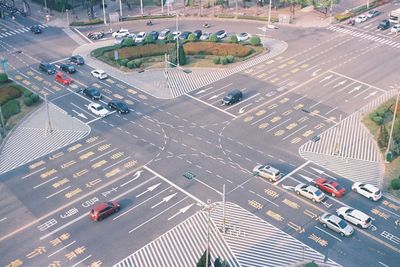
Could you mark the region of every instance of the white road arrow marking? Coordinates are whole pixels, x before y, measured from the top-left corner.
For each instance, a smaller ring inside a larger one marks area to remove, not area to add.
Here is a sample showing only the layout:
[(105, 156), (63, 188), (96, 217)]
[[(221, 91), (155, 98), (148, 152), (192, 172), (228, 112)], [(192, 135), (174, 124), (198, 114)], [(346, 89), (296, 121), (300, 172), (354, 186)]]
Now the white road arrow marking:
[(351, 91), (347, 92), (350, 94), (354, 91), (357, 91), (361, 89), (361, 85), (354, 87)]
[(312, 74), (313, 77), (317, 75), (317, 72), (321, 70), (322, 69), (319, 69), (315, 70)]
[(287, 186), (282, 184), (282, 188), (286, 189), (287, 190), (294, 190), (295, 187), (293, 186)]
[(120, 187), (122, 187), (126, 185), (140, 177), (140, 176), (143, 171), (144, 170), (139, 170), (141, 171), (138, 171), (134, 174), (133, 179), (130, 180), (120, 185)]
[(348, 81), (346, 80), (344, 80), (338, 83), (334, 86), (332, 87), (335, 88), (344, 84)]
[(241, 108), (240, 109), (238, 113), (241, 114), (245, 112), (245, 108), (246, 108), (252, 105), (254, 103), (251, 103)]
[(320, 174), (322, 174), (326, 172), (324, 171), (313, 167), (309, 167), (312, 169), (316, 172)]
[(301, 174), (298, 175), (300, 176), (309, 182), (313, 182), (314, 180), (311, 178)]
[(177, 196), (177, 193), (173, 193), (175, 194), (172, 194), (168, 196), (163, 198), (162, 201), (161, 201), (158, 203), (152, 206), (151, 209), (155, 208), (156, 207), (165, 202), (165, 203), (172, 199), (176, 194)]
[(160, 184), (161, 186), (161, 183), (157, 183), (159, 184), (156, 184), (147, 188), (147, 190), (143, 192), (136, 196), (136, 198), (137, 198), (148, 192), (150, 192), (157, 188)]
[(320, 83), (325, 82), (323, 81), (328, 80), (332, 78), (333, 76), (334, 75), (331, 75), (327, 76), (320, 81)]
[(377, 91), (373, 91), (375, 92), (372, 92), (365, 97), (364, 99), (368, 99), (368, 98), (377, 94)]
[(209, 90), (213, 88), (214, 87), (210, 87), (206, 89), (202, 89), (195, 93), (195, 95), (198, 95), (208, 91)]
[(191, 204), (187, 206), (178, 210), (180, 211), (178, 212), (169, 218), (168, 217), (168, 221), (171, 220), (180, 214), (183, 214), (184, 213), (191, 208), (194, 204)]
[(72, 109), (72, 111), (78, 115), (80, 117), (81, 117), (85, 119), (87, 119), (87, 117), (82, 113), (80, 113)]
[(211, 100), (216, 98), (220, 96), (226, 92), (222, 92), (221, 94), (211, 96), (208, 100)]

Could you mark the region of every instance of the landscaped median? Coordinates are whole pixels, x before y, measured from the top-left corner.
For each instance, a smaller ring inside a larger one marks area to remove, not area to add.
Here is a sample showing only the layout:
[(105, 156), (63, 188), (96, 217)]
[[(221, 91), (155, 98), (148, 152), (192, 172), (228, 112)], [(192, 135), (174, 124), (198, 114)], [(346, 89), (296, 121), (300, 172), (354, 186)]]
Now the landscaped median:
[(179, 55), (179, 65), (187, 65), (184, 67), (201, 67), (205, 68), (210, 67), (214, 68), (221, 64), (224, 65), (231, 63), (244, 61), (261, 53), (266, 52), (266, 48), (262, 47), (260, 38), (256, 36), (251, 37), (248, 41), (242, 42), (238, 42), (236, 35), (232, 36), (225, 41), (217, 38), (216, 34), (211, 34), (208, 41), (199, 41), (193, 33), (185, 40), (180, 40), (178, 44), (179, 48), (177, 53), (177, 42), (173, 38), (172, 34), (168, 35), (166, 40), (154, 40), (150, 34), (146, 36), (145, 40), (140, 43), (136, 43), (132, 38), (125, 38), (121, 44), (103, 47), (96, 49), (91, 52), (92, 56), (108, 64), (126, 71), (137, 68), (145, 69), (150, 68), (163, 68), (165, 65), (165, 55), (167, 55), (168, 61), (174, 63), (171, 65), (177, 64), (177, 54)]
[(3, 138), (24, 116), (36, 108), (40, 102), (40, 97), (36, 94), (34, 94), (25, 88), (19, 85), (8, 79), (8, 75), (4, 73), (0, 73), (0, 142), (2, 142)]

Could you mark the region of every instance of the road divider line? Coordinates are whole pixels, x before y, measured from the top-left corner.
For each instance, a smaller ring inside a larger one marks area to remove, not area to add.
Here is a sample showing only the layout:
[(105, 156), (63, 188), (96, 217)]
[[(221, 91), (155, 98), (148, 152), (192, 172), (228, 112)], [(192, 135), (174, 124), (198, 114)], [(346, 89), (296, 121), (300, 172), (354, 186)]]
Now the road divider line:
[(238, 117), (224, 110), (214, 106), (200, 99), (194, 97), (186, 93), (185, 95), (191, 98), (204, 104), (208, 106), (224, 113), (234, 118), (235, 119)]
[(48, 180), (33, 187), (33, 189), (35, 189), (43, 185), (48, 183), (49, 182), (53, 181), (53, 180), (58, 178), (58, 176), (56, 176)]
[(77, 266), (86, 260), (92, 257), (91, 253), (90, 255), (86, 257), (80, 261), (70, 267), (76, 267)]
[(329, 233), (323, 229), (319, 228), (321, 227), (315, 226), (314, 227), (323, 232), (327, 234), (340, 242), (341, 242), (343, 241), (339, 238)]
[(308, 161), (304, 163), (298, 167), (288, 174), (283, 177), (283, 178), (279, 180), (275, 183), (274, 184), (274, 185), (278, 185), (283, 181), (289, 177), (294, 173), (303, 168), (311, 162), (312, 161)]

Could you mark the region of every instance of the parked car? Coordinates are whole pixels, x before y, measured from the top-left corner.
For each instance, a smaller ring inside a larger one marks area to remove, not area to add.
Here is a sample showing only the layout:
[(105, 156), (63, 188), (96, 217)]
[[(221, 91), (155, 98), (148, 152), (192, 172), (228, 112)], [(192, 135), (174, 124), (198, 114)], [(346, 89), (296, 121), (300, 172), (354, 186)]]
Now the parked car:
[(159, 33), (156, 31), (151, 31), (150, 34), (153, 38), (153, 40), (157, 40), (158, 39)]
[(355, 20), (356, 23), (362, 23), (366, 21), (367, 19), (368, 21), (368, 19), (367, 15), (363, 14), (362, 14), (358, 16), (357, 16)]
[(96, 88), (92, 87), (87, 87), (89, 88), (86, 88), (82, 91), (83, 95), (84, 95), (92, 99), (93, 100), (100, 100), (102, 97), (102, 95), (100, 91)]
[(74, 81), (69, 77), (65, 75), (65, 74), (61, 72), (57, 72), (55, 78), (56, 81), (64, 85), (69, 85)]
[(173, 33), (172, 31), (173, 39), (174, 40), (176, 40), (178, 38), (180, 38), (178, 37), (182, 34), (181, 33), (180, 31), (174, 31)]
[(101, 32), (89, 32), (87, 35), (87, 37), (93, 40), (97, 40), (101, 39), (104, 35), (104, 32), (100, 31)]
[(344, 187), (340, 186), (338, 182), (326, 179), (327, 178), (319, 178), (314, 181), (317, 188), (318, 188), (327, 193), (328, 193), (334, 197), (342, 197), (344, 194), (346, 190)]
[(105, 218), (114, 213), (118, 212), (120, 209), (120, 204), (116, 201), (109, 201), (111, 202), (106, 202), (98, 204), (92, 209), (91, 210), (89, 214), (92, 220), (95, 221), (100, 221)]
[(377, 10), (372, 10), (368, 11), (366, 15), (368, 18), (372, 18), (378, 16), (381, 12)]
[(186, 31), (182, 32), (179, 36), (179, 39), (182, 40), (184, 40), (188, 38), (191, 33), (192, 32)]
[(91, 71), (91, 75), (96, 78), (101, 79), (105, 79), (109, 76), (105, 73), (105, 71), (98, 69)]
[(230, 91), (222, 100), (222, 104), (225, 105), (231, 105), (237, 102), (241, 101), (241, 100), (243, 96), (242, 92), (239, 90), (235, 90), (237, 89)]
[(161, 31), (158, 37), (159, 40), (163, 40), (167, 39), (167, 37), (170, 32), (170, 31), (169, 29), (165, 29)]
[(384, 30), (388, 29), (390, 26), (390, 21), (385, 19), (386, 20), (382, 20), (377, 27), (377, 29)]
[(72, 74), (70, 73), (74, 73), (76, 72), (76, 68), (73, 65), (69, 64), (61, 64), (60, 67), (61, 70), (67, 73)]
[(34, 25), (30, 27), (30, 29), (34, 34), (38, 34), (42, 33), (42, 29), (38, 26), (40, 25)]
[(367, 198), (374, 201), (378, 201), (382, 196), (381, 192), (378, 188), (373, 185), (364, 183), (356, 182), (352, 185), (352, 190), (357, 193), (358, 193)]
[(121, 114), (126, 114), (130, 111), (128, 107), (124, 102), (117, 100), (113, 100), (108, 103), (108, 105), (109, 109), (114, 110)]
[(241, 33), (237, 35), (238, 42), (239, 41), (245, 41), (249, 39), (250, 37), (251, 36), (247, 33)]
[[(137, 36), (135, 33), (132, 33), (128, 34), (126, 38), (130, 38), (135, 41), (135, 40)], [(118, 38), (121, 39), (123, 39), (123, 37)]]
[(396, 33), (400, 32), (400, 24), (395, 24), (397, 25), (393, 25), (391, 29), (391, 32)]
[(364, 213), (356, 209), (355, 209), (348, 207), (342, 207), (338, 209), (337, 208), (336, 212), (339, 217), (361, 228), (368, 228), (371, 224), (372, 220), (371, 217)]
[(139, 32), (136, 37), (135, 42), (135, 43), (139, 43), (143, 42), (146, 36), (146, 32)]
[(315, 187), (311, 185), (306, 185), (302, 183), (299, 183), (294, 189), (295, 192), (299, 195), (301, 195), (307, 198), (312, 200), (314, 202), (320, 202), (325, 199), (325, 195), (322, 191)]
[(216, 33), (218, 39), (222, 39), (226, 37), (227, 35), (226, 31), (225, 30), (221, 30), (217, 32)]
[(55, 65), (48, 63), (43, 62), (39, 64), (39, 70), (48, 74), (51, 75), (56, 73), (56, 69)]
[(210, 32), (206, 32), (202, 33), (202, 35), (200, 36), (200, 40), (205, 40), (209, 39), (209, 38), (211, 34)]
[(348, 224), (342, 219), (335, 215), (328, 213), (324, 213), (324, 214), (320, 216), (319, 221), (326, 229), (327, 227), (335, 231), (341, 235), (341, 236), (345, 236), (347, 237), (351, 235), (354, 231), (353, 227)]
[(78, 65), (82, 65), (84, 64), (84, 60), (83, 57), (82, 57), (79, 55), (74, 55), (76, 56), (71, 56), (69, 59), (70, 62), (75, 64)]
[(114, 38), (121, 37), (127, 37), (129, 35), (129, 31), (126, 29), (120, 29), (117, 31), (112, 33), (112, 37)]
[(271, 182), (275, 182), (279, 180), (282, 176), (282, 175), (279, 170), (267, 164), (263, 165), (259, 164), (261, 165), (258, 165), (253, 168), (253, 172), (254, 174), (269, 180)]
[(196, 39), (200, 39), (200, 38), (202, 35), (202, 31), (200, 30), (196, 30), (193, 32), (196, 37)]
[(106, 109), (101, 105), (97, 103), (90, 103), (88, 106), (88, 110), (93, 113), (93, 114), (97, 116), (104, 117), (108, 115), (108, 110)]

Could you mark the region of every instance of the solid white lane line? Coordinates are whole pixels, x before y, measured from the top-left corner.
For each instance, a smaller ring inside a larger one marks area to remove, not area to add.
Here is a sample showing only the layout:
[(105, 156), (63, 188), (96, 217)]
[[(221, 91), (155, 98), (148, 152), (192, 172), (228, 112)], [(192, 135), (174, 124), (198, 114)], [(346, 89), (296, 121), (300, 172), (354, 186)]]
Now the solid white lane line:
[(77, 242), (75, 241), (74, 241), (69, 244), (59, 249), (52, 253), (53, 254), (48, 255), (48, 259), (49, 258), (54, 255), (66, 248), (74, 244), (75, 243)]
[(283, 177), (283, 178), (279, 180), (275, 183), (273, 184), (276, 185), (277, 185), (287, 178), (289, 177), (293, 174), (307, 165), (312, 161), (308, 161), (306, 162), (300, 166), (295, 169), (291, 172)]
[(28, 175), (23, 176), (21, 179), (23, 180), (31, 176), (32, 175), (37, 173), (47, 168), (45, 167), (42, 168), (37, 170), (33, 172), (28, 174)]
[(187, 96), (208, 106), (224, 113), (234, 118), (235, 119), (238, 117), (224, 110), (210, 104), (200, 99), (194, 97), (188, 94), (184, 94)]
[(46, 197), (46, 199), (48, 199), (66, 190), (70, 188), (72, 186), (67, 186), (67, 187), (56, 192)]
[(56, 176), (48, 180), (33, 187), (33, 189), (35, 189), (49, 182), (53, 181), (53, 180), (58, 178), (58, 176)]
[(325, 233), (334, 238), (340, 242), (342, 242), (342, 240), (333, 235), (317, 226), (313, 226), (316, 228)]

